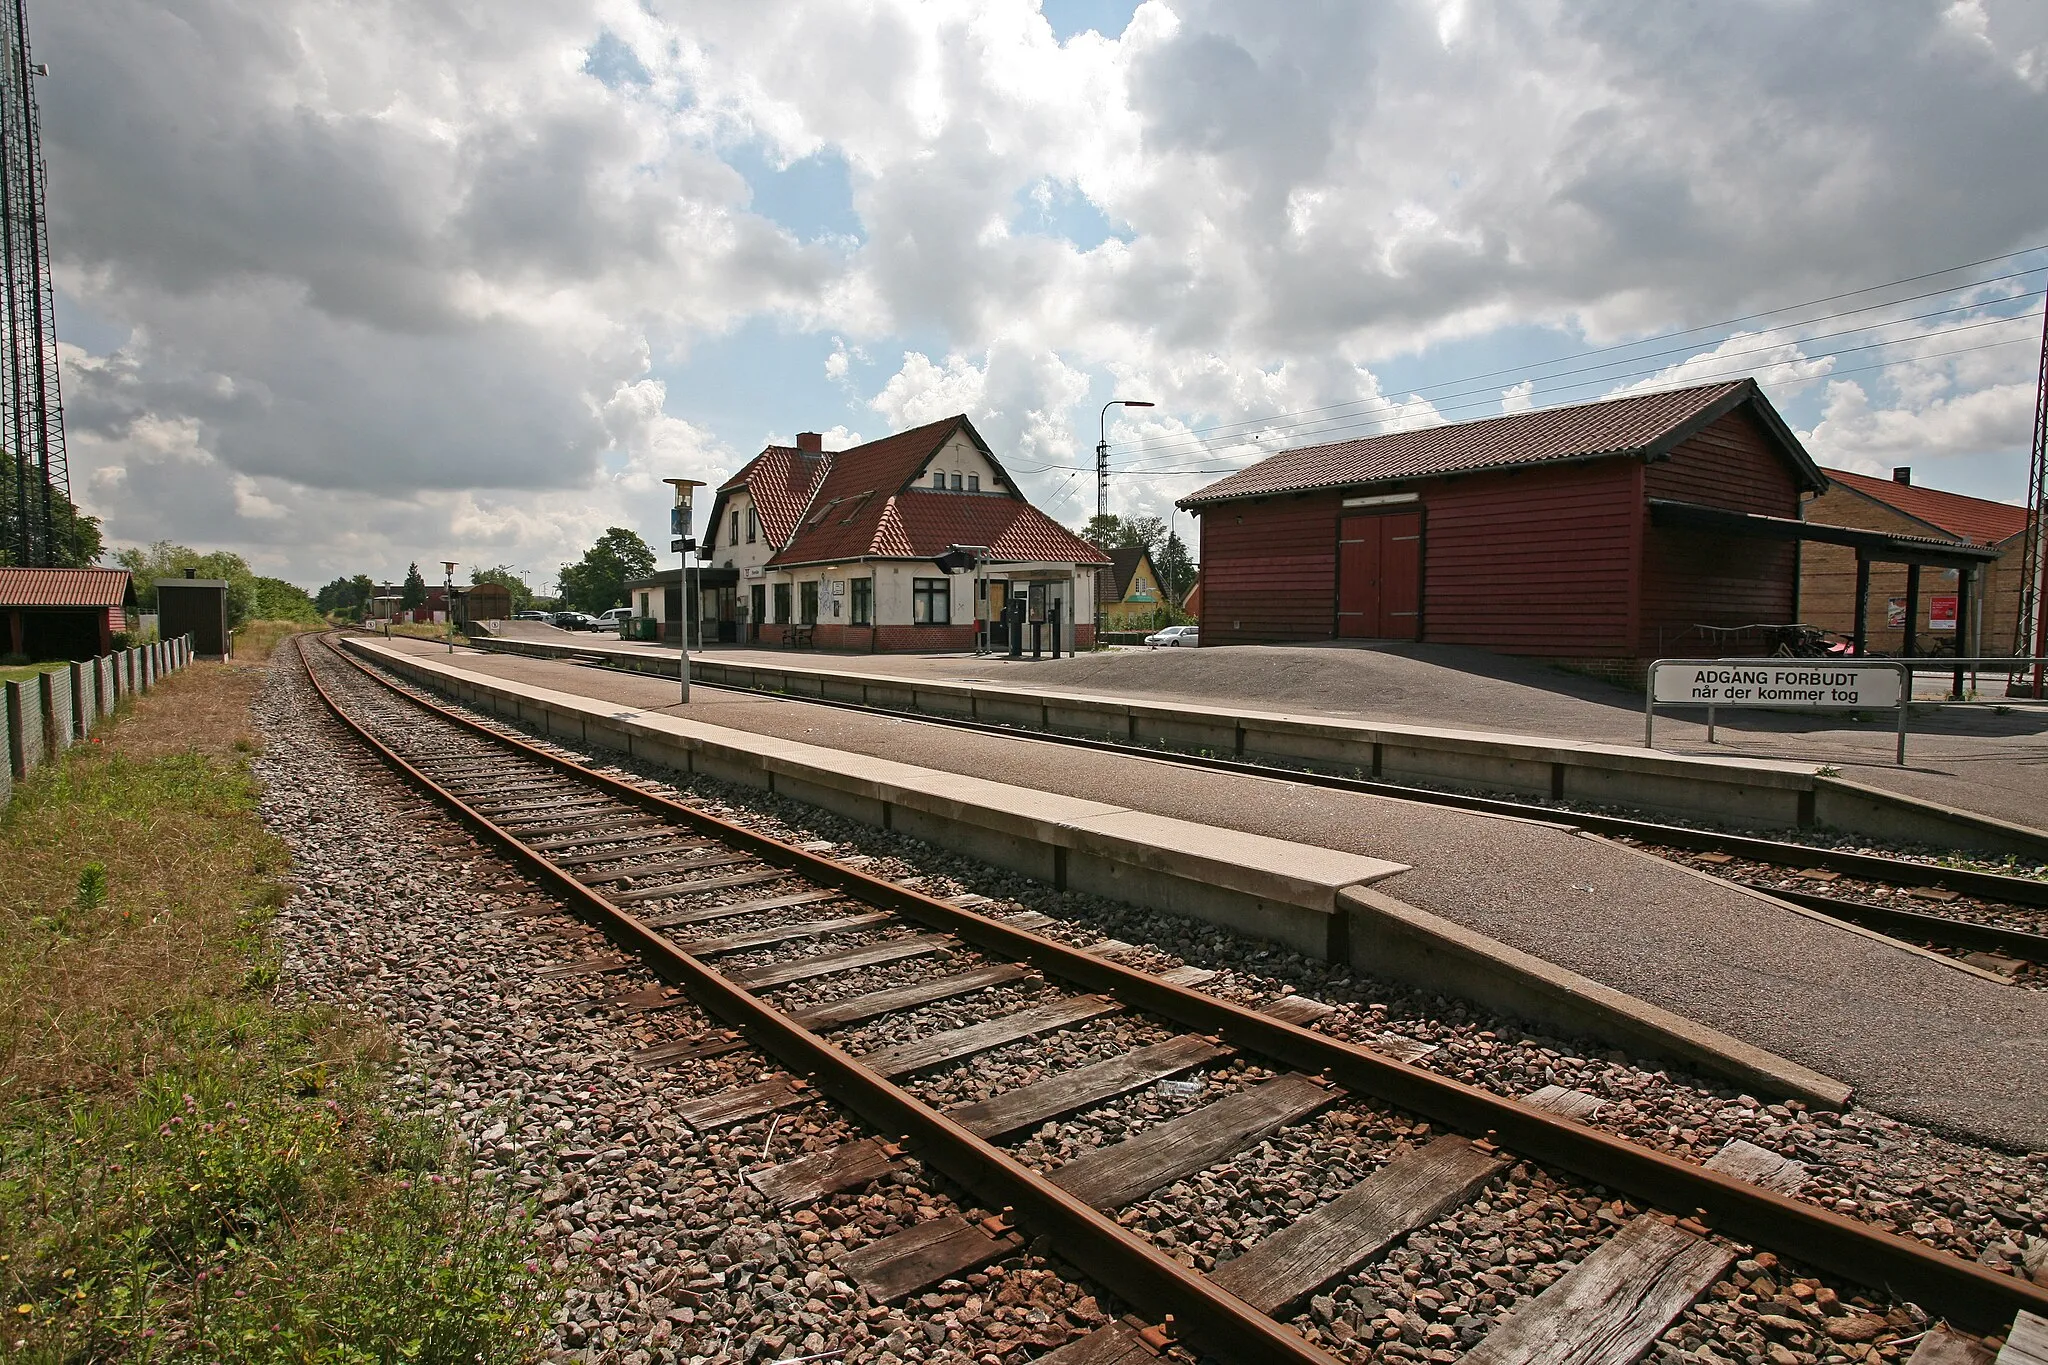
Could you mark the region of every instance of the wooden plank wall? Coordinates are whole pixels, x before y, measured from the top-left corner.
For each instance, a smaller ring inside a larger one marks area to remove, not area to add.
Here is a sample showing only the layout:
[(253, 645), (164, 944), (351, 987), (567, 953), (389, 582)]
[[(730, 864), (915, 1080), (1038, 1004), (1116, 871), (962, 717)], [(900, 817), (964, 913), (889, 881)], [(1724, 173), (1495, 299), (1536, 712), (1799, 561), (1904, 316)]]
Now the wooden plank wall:
[(1423, 639), (1435, 643), (1471, 644), (1514, 654), (1571, 657), (1625, 656), (1630, 652), (1629, 597), (1635, 565), (1635, 461), (1612, 459), (1560, 467), (1443, 480), (1426, 489)]
[[(1645, 526), (1642, 557), (1639, 650), (1642, 657), (1705, 652), (1710, 647), (1689, 629), (1695, 625), (1730, 626), (1791, 622), (1794, 612), (1798, 555), (1793, 545)], [(1678, 447), (1669, 459), (1649, 464), (1644, 473), (1646, 495), (1789, 518), (1799, 516), (1799, 490), (1793, 471), (1749, 412), (1737, 409)]]
[(1202, 607), (1201, 622), (1204, 644), (1275, 643), (1327, 639), (1334, 636), (1336, 605), (1336, 532), (1341, 498), (1333, 493), (1212, 507), (1201, 518)]

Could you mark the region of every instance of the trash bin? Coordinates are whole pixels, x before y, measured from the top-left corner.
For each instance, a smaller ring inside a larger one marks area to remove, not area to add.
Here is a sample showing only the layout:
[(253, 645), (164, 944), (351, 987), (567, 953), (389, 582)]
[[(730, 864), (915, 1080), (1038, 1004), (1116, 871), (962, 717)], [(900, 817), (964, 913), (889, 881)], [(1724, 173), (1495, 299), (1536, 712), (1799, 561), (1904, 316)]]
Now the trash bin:
[(653, 617), (633, 617), (622, 622), (622, 638), (629, 640), (643, 642), (659, 642), (659, 622)]

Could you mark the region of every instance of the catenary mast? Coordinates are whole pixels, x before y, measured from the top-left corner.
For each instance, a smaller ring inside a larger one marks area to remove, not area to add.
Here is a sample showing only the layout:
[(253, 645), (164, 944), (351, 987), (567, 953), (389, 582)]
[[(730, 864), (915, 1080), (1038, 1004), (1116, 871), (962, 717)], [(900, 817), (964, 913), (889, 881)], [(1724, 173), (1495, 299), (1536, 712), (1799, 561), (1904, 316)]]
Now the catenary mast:
[(14, 563), (39, 566), (65, 563), (64, 528), (59, 522), (69, 505), (70, 489), (63, 431), (46, 210), (46, 175), (40, 140), (40, 118), (32, 82), (48, 70), (31, 61), (25, 0), (5, 0), (0, 6), (0, 147), (0, 281), (0, 424), (0, 444), (9, 480), (5, 550)]

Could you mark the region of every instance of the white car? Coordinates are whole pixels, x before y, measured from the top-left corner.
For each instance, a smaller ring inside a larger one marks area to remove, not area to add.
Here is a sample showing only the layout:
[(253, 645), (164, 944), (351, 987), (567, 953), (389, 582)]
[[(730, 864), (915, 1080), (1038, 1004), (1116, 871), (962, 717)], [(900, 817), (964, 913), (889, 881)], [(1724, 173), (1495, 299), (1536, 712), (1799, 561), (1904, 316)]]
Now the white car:
[(631, 607), (615, 607), (600, 614), (598, 619), (604, 627), (616, 629), (622, 622), (633, 617), (634, 613)]
[(1195, 625), (1169, 626), (1145, 638), (1145, 642), (1150, 648), (1169, 647), (1197, 647), (1199, 643), (1199, 627)]

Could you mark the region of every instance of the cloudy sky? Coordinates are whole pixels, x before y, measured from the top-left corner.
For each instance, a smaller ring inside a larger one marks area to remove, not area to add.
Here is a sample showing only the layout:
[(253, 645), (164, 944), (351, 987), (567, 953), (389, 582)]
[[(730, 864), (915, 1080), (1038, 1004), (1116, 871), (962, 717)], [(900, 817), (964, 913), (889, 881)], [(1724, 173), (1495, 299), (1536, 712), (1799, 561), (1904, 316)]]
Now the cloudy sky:
[(666, 475), (716, 480), (767, 443), (815, 428), (834, 446), (966, 410), (1040, 505), (1074, 525), (1090, 513), (1098, 406), (1116, 396), (1160, 405), (1112, 422), (1114, 511), (1154, 512), (1265, 449), (1753, 371), (1822, 462), (1874, 471), (1911, 463), (1918, 482), (2022, 500), (2048, 245), (2048, 7), (2031, 0), (1717, 0), (1713, 3), (1217, 0), (31, 0), (51, 193), (74, 493), (121, 544), (165, 538), (241, 551), (262, 569), (311, 585), (340, 573), (400, 574), (409, 560), (518, 565), (540, 587), (609, 523), (663, 532)]

